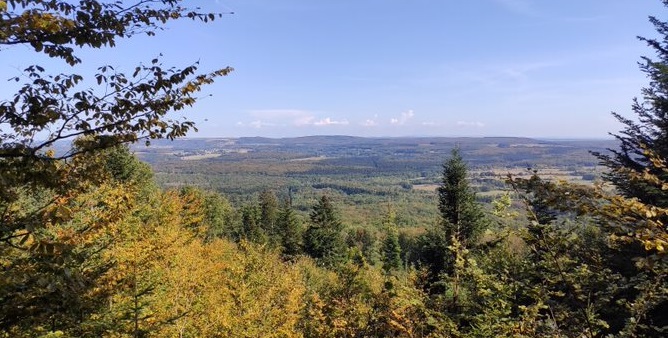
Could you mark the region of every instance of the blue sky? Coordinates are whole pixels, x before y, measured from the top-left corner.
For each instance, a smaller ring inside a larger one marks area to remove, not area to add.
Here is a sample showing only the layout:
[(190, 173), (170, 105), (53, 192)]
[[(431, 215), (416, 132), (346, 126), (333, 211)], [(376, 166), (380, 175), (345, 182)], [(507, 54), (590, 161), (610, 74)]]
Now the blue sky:
[[(106, 63), (130, 72), (138, 62), (147, 62), (161, 52), (165, 64), (183, 67), (199, 59), (203, 72), (230, 65), (236, 69), (232, 74), (205, 89), (206, 98), (184, 114), (198, 123), (199, 133), (189, 135), (195, 137), (266, 136), (273, 137), (334, 134), (369, 136), (521, 136), (555, 138), (601, 138), (622, 128), (609, 114), (615, 111), (631, 117), (631, 100), (648, 81), (636, 66), (640, 55), (654, 55), (636, 36), (657, 36), (647, 18), (649, 14), (664, 18), (667, 12), (659, 0), (333, 0), (212, 0), (208, 1), (186, 1), (209, 11), (235, 11), (209, 24), (186, 22), (173, 23), (155, 37), (138, 37), (120, 42), (117, 48), (83, 52), (84, 73)], [(25, 48), (11, 48), (0, 53), (0, 74), (8, 78), (29, 64), (38, 63), (64, 68), (64, 64), (37, 58)], [(11, 94), (0, 89), (3, 98)]]

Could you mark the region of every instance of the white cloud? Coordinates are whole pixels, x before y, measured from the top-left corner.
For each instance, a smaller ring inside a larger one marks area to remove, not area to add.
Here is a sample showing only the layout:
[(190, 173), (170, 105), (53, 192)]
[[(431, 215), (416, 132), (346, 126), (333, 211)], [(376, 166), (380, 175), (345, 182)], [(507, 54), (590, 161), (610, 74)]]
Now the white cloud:
[(405, 112), (402, 112), (400, 117), (396, 118), (391, 118), (390, 120), (390, 124), (395, 125), (403, 125), (407, 122), (412, 118), (413, 118), (415, 114), (414, 114), (413, 110), (409, 110)]
[(422, 122), (421, 125), (426, 126), (440, 126), (440, 123), (431, 121), (425, 121), (427, 122)]
[(292, 124), (295, 126), (303, 126), (312, 124), (312, 121), (316, 118), (313, 116), (301, 116), (303, 117), (299, 117), (292, 120)]
[(261, 110), (253, 110), (249, 112), (251, 116), (259, 120), (265, 121), (269, 121), (274, 124), (289, 124), (295, 126), (302, 126), (312, 124), (313, 120), (315, 120), (313, 113), (304, 110), (292, 109), (263, 109)]
[(306, 110), (290, 109), (265, 109), (261, 110), (255, 110), (249, 111), (249, 115), (255, 119), (253, 121), (246, 124), (241, 123), (240, 126), (250, 126), (256, 128), (282, 126), (280, 127), (291, 126), (299, 127), (310, 126), (322, 126), (345, 125), (349, 124), (348, 119), (336, 120), (329, 117), (321, 118), (317, 118), (315, 113)]
[(562, 65), (562, 63), (557, 61), (546, 61), (544, 62), (531, 62), (522, 64), (510, 65), (506, 67), (499, 70), (499, 77), (505, 77), (511, 80), (527, 80), (530, 73), (540, 71), (549, 68), (557, 67)]
[(485, 124), (481, 122), (477, 121), (457, 121), (456, 124), (457, 126), (464, 127), (474, 127), (481, 128), (485, 126)]
[(319, 126), (340, 125), (348, 125), (349, 123), (346, 119), (338, 121), (334, 120), (328, 117), (312, 123), (314, 124), (312, 125)]
[(265, 127), (272, 127), (277, 126), (277, 124), (263, 121), (259, 120), (257, 120), (250, 122), (248, 125), (251, 127), (258, 129)]
[(379, 125), (378, 124), (375, 120), (369, 119), (368, 119), (361, 123), (360, 124), (360, 125), (370, 127)]

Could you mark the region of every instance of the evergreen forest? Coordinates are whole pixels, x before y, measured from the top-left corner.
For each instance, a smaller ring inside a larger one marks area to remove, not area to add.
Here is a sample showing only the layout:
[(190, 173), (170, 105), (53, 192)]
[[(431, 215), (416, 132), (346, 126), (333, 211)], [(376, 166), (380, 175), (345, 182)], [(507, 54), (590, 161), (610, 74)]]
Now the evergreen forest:
[[(149, 144), (182, 137), (197, 128), (192, 120), (174, 118), (173, 112), (184, 114), (202, 98), (199, 91), (233, 71), (230, 67), (201, 73), (198, 62), (180, 69), (163, 63), (159, 56), (125, 74), (104, 66), (88, 74), (79, 53), (85, 48), (99, 53), (136, 34), (170, 34), (162, 29), (168, 21), (189, 20), (204, 24), (220, 19), (221, 14), (203, 12), (180, 0), (102, 1), (0, 0), (0, 53), (12, 53), (10, 46), (19, 45), (52, 59), (52, 67), (33, 65), (11, 80), (20, 85), (13, 96), (0, 99), (0, 337), (562, 337), (668, 337), (668, 25), (657, 16), (649, 17), (660, 38), (642, 38), (654, 55), (641, 58), (640, 69), (649, 80), (640, 97), (632, 101), (634, 118), (614, 113), (621, 126), (611, 149), (592, 149), (591, 157), (606, 170), (599, 181), (575, 183), (551, 179), (530, 168), (528, 176), (506, 175), (502, 194), (483, 201), (470, 179), (471, 169), (462, 149), (455, 146), (438, 161), (437, 187), (415, 225), (401, 214), (415, 208), (393, 199), (359, 207), (371, 209), (351, 222), (343, 212), (341, 198), (319, 193), (295, 202), (292, 192), (265, 186), (249, 196), (232, 198), (197, 185), (170, 186), (132, 152), (133, 143)], [(353, 188), (319, 182), (325, 189), (344, 190)], [(372, 218), (356, 224), (360, 217)]]

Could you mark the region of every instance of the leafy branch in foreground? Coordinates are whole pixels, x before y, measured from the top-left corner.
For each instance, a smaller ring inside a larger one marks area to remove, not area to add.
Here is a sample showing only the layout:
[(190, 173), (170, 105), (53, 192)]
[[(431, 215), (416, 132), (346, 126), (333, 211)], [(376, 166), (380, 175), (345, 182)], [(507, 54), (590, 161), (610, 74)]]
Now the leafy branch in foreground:
[[(228, 75), (232, 69), (228, 67), (203, 74), (196, 74), (198, 63), (181, 69), (163, 66), (156, 57), (149, 65), (139, 64), (131, 76), (118, 72), (111, 66), (101, 66), (94, 75), (87, 79), (82, 74), (70, 73), (51, 74), (39, 64), (26, 67), (23, 76), (11, 77), (13, 81), (26, 81), (13, 97), (0, 102), (0, 135), (2, 139), (0, 158), (36, 160), (56, 160), (74, 156), (73, 152), (56, 156), (45, 156), (44, 151), (58, 141), (69, 140), (82, 136), (96, 136), (95, 141), (78, 147), (79, 152), (109, 147), (142, 139), (173, 138), (183, 136), (195, 126), (189, 119), (174, 120), (167, 117), (168, 113), (182, 110), (195, 104), (202, 86), (212, 83), (216, 77)], [(118, 39), (131, 37), (139, 33), (153, 35), (169, 21), (186, 18), (208, 22), (223, 14), (201, 13), (199, 8), (190, 9), (182, 6), (179, 0), (143, 0), (134, 2), (81, 0), (77, 3), (39, 0), (12, 1), (0, 1), (0, 51), (6, 51), (5, 47), (13, 45), (28, 45), (36, 52), (61, 59), (73, 67), (83, 62), (72, 47), (88, 47), (93, 48), (114, 47)], [(80, 90), (83, 85), (93, 83), (93, 77), (98, 86)]]
[[(98, 87), (75, 92), (75, 87), (84, 79), (78, 75), (43, 76), (44, 69), (36, 65), (26, 68), (27, 76), (32, 82), (25, 84), (11, 100), (0, 103), (0, 125), (11, 126), (0, 129), (3, 140), (0, 158), (47, 159), (43, 151), (61, 140), (70, 140), (82, 136), (100, 136), (94, 141), (79, 147), (78, 152), (108, 147), (121, 143), (134, 142), (140, 139), (173, 138), (183, 136), (194, 127), (194, 122), (185, 120), (179, 121), (165, 118), (169, 112), (182, 110), (193, 105), (198, 98), (194, 95), (204, 85), (212, 83), (215, 77), (227, 75), (232, 69), (227, 68), (192, 78), (197, 65), (190, 66), (183, 69), (163, 69), (156, 58), (150, 66), (139, 65), (130, 79), (123, 73), (116, 73), (111, 66), (102, 67), (96, 76), (98, 83), (103, 85), (104, 94), (96, 94)], [(71, 148), (70, 152), (49, 159), (58, 160), (75, 156), (75, 150)], [(38, 137), (43, 136), (47, 133), (46, 140), (36, 141)]]

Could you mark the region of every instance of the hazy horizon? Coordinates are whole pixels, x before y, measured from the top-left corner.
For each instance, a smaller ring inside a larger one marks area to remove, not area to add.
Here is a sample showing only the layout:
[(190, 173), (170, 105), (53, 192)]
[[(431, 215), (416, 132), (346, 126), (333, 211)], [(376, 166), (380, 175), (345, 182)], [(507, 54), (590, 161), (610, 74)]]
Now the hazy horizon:
[(364, 136), (341, 134), (322, 135), (321, 134), (301, 135), (277, 137), (273, 137), (261, 135), (235, 136), (204, 136), (190, 135), (180, 138), (184, 140), (193, 139), (228, 139), (251, 138), (285, 139), (300, 138), (325, 137), (343, 137), (366, 138), (372, 139), (385, 138), (391, 138), (395, 139), (404, 138), (474, 138), (519, 138), (517, 139), (525, 138), (546, 141), (566, 141), (573, 140), (610, 141), (614, 141), (615, 137), (582, 137), (578, 138), (558, 137), (538, 137), (516, 136), (493, 135), (485, 136), (478, 136), (436, 135), (398, 135), (394, 136), (390, 135), (380, 136)]

